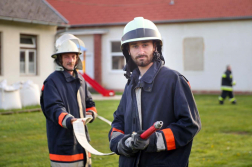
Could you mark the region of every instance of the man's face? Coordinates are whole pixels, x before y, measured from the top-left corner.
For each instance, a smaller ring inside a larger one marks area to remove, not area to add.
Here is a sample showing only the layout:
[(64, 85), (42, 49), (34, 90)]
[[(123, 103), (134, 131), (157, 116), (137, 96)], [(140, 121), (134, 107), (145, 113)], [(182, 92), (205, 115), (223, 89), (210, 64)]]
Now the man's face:
[(136, 64), (136, 65), (141, 67), (145, 67), (151, 64), (153, 59), (153, 53), (155, 50), (155, 46), (153, 45), (153, 41), (149, 40), (151, 41), (143, 41), (133, 42), (129, 43), (129, 53), (132, 59)]
[(67, 54), (62, 54), (62, 66), (69, 71), (73, 71), (76, 64), (77, 59), (78, 61), (76, 53), (65, 53)]
[(231, 66), (229, 66), (228, 65), (227, 70), (231, 71)]

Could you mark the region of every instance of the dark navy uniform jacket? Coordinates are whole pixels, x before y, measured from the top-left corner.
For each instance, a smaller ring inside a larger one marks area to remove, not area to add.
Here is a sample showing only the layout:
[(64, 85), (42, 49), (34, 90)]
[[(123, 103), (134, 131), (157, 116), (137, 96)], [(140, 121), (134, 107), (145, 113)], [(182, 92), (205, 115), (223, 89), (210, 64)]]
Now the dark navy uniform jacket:
[(162, 65), (162, 62), (156, 61), (141, 78), (142, 79), (138, 80), (140, 73), (138, 69), (134, 70), (126, 86), (117, 110), (114, 113), (114, 120), (111, 125), (112, 127), (109, 133), (110, 146), (111, 150), (119, 154), (117, 150), (117, 145), (119, 141), (124, 135), (141, 130), (139, 120), (135, 89), (141, 86), (142, 90), (141, 100), (142, 114), (142, 129), (145, 130), (152, 126), (155, 121), (163, 121), (163, 127), (158, 132), (151, 135), (149, 145), (146, 150), (139, 152), (136, 156), (130, 157), (126, 157), (120, 154), (119, 163), (119, 167), (133, 167), (137, 166), (146, 167), (183, 167), (188, 166), (188, 161), (194, 136), (198, 133), (201, 128), (201, 123), (199, 115), (189, 83), (181, 74)]
[(232, 72), (228, 70), (226, 70), (224, 74), (222, 76), (221, 85), (221, 89), (225, 91), (233, 91), (233, 87), (232, 89), (233, 83), (233, 79)]
[[(80, 118), (79, 108), (77, 100), (77, 91), (79, 90), (82, 101), (83, 115), (85, 116), (87, 110), (91, 110), (96, 111), (95, 104), (92, 99), (90, 93), (88, 92), (86, 83), (82, 76), (75, 71), (74, 72), (76, 77), (74, 77), (65, 71), (54, 71), (44, 82), (44, 88), (42, 92), (41, 101), (41, 106), (46, 119), (47, 134), (49, 151), (50, 156), (50, 160), (56, 162), (61, 162), (66, 163), (80, 161), (84, 159), (86, 155), (84, 150), (75, 138), (71, 121), (72, 118)], [(87, 133), (87, 126), (86, 128), (85, 128)]]

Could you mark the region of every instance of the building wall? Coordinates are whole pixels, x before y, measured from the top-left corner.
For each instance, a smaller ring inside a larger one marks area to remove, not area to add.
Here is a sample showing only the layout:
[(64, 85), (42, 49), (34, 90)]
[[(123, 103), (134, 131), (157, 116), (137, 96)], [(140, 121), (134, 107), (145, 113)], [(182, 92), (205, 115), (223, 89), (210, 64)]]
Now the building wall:
[[(2, 74), (0, 77), (0, 81), (6, 78), (8, 85), (16, 82), (23, 81), (31, 80), (35, 83), (37, 83), (41, 89), (43, 82), (50, 73), (54, 71), (54, 67), (53, 60), (51, 56), (54, 52), (54, 45), (56, 30), (56, 26), (50, 26), (31, 24), (13, 22), (5, 21), (0, 21), (0, 31), (2, 35)], [(35, 35), (37, 36), (37, 63), (38, 75), (28, 76), (21, 76), (20, 73), (20, 34), (24, 34)]]
[[(252, 78), (244, 76), (244, 74), (252, 72), (252, 30), (252, 21), (228, 21), (224, 22), (192, 23), (179, 24), (163, 25), (158, 26), (164, 40), (164, 47), (163, 49), (166, 61), (166, 66), (174, 69), (185, 75), (190, 82), (193, 90), (215, 91), (220, 89), (221, 76), (225, 69), (227, 64), (232, 65), (234, 80), (236, 80), (237, 84), (234, 88), (235, 91), (252, 91)], [(183, 40), (189, 37), (202, 37), (204, 42), (204, 71), (185, 71), (183, 65)]]
[(110, 28), (108, 33), (102, 35), (102, 84), (105, 88), (119, 90), (123, 90), (127, 81), (123, 74), (126, 73), (122, 70), (112, 70), (112, 65), (111, 46), (111, 42), (114, 41), (120, 41), (122, 36), (123, 31), (123, 27), (122, 26), (120, 27), (112, 27)]
[[(252, 20), (248, 21), (236, 21), (214, 22), (189, 23), (167, 24), (159, 24), (158, 27), (163, 39), (163, 52), (166, 62), (166, 66), (178, 71), (186, 77), (190, 82), (193, 90), (202, 91), (220, 91), (220, 86), (221, 76), (225, 69), (227, 64), (231, 65), (233, 72), (234, 80), (238, 83), (234, 88), (235, 91), (252, 91), (252, 78), (244, 75), (252, 72)], [(124, 89), (126, 81), (123, 71), (115, 71), (111, 70), (111, 47), (110, 45), (111, 41), (120, 41), (124, 26), (110, 27), (110, 31), (102, 36), (102, 83), (104, 87), (111, 89)], [(185, 38), (196, 38), (203, 38), (204, 47), (203, 54), (203, 71), (184, 71), (184, 56), (183, 43)]]
[(88, 75), (92, 78), (94, 78), (94, 67), (93, 69), (94, 65), (94, 38), (92, 34), (90, 35), (76, 35), (76, 37), (77, 37), (83, 41), (85, 45), (86, 50), (87, 48), (86, 55), (86, 60), (85, 67), (86, 65), (85, 69), (87, 74)]

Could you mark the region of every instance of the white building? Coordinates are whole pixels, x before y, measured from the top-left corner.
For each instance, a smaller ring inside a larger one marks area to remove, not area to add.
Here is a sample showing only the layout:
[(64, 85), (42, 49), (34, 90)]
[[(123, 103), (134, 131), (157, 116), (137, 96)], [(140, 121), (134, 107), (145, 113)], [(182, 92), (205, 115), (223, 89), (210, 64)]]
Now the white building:
[[(72, 33), (82, 39), (86, 45), (87, 50), (86, 69), (87, 74), (103, 85), (106, 89), (123, 90), (126, 82), (122, 68), (125, 63), (120, 48), (120, 41), (124, 26), (135, 17), (140, 16), (153, 21), (157, 26), (162, 36), (163, 42), (163, 54), (166, 61), (165, 65), (180, 72), (189, 80), (193, 91), (212, 92), (218, 92), (220, 89), (221, 76), (228, 64), (232, 67), (234, 79), (237, 83), (234, 89), (237, 92), (252, 92), (252, 78), (244, 75), (252, 73), (252, 5), (251, 1), (247, 0), (242, 1), (238, 0), (206, 1), (197, 0), (191, 1), (184, 0), (158, 1), (149, 0), (139, 1), (127, 1), (127, 3), (122, 1), (112, 0), (106, 3), (102, 1), (99, 3), (95, 2), (91, 3), (86, 2), (66, 1), (59, 2), (52, 0), (47, 1), (64, 16), (69, 21), (70, 27), (67, 29), (59, 29), (57, 33)], [(71, 12), (70, 9), (75, 9), (75, 12)]]
[(25, 82), (31, 80), (41, 88), (44, 80), (54, 69), (53, 58), (52, 60), (51, 55), (54, 51), (55, 34), (57, 33), (57, 27), (67, 27), (67, 20), (49, 5), (46, 1), (40, 0), (24, 0), (20, 1), (12, 0), (1, 0), (0, 3), (0, 81), (6, 79), (9, 85), (21, 81)]

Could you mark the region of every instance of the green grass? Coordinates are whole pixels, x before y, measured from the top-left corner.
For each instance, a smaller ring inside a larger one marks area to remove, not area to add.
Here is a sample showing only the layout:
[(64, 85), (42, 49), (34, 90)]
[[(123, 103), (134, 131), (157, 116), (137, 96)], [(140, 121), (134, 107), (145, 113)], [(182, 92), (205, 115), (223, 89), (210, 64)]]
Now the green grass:
[[(232, 105), (226, 100), (224, 105), (218, 105), (218, 95), (195, 95), (196, 102), (200, 113), (202, 124), (202, 129), (197, 135), (194, 140), (190, 160), (189, 166), (193, 167), (251, 167), (252, 165), (252, 96), (236, 96), (238, 103), (237, 105)], [(36, 112), (32, 113), (27, 113), (8, 115), (0, 115), (0, 167), (29, 167), (33, 166), (40, 167), (46, 167), (50, 166), (48, 155), (47, 141), (46, 136), (45, 119), (42, 112)], [(92, 141), (91, 142), (94, 148), (101, 152), (110, 152), (107, 135), (110, 128), (109, 125), (98, 119), (93, 123), (88, 125)], [(99, 115), (111, 120), (113, 119), (113, 113), (120, 101), (96, 101), (96, 105), (98, 110)], [(98, 156), (92, 155), (93, 167), (118, 167), (118, 155), (108, 156)]]
[(21, 111), (28, 110), (37, 109), (41, 107), (38, 105), (34, 105), (36, 106), (29, 106), (23, 107), (20, 109), (10, 109), (8, 110), (0, 109), (0, 115), (1, 113), (14, 112), (15, 113)]

